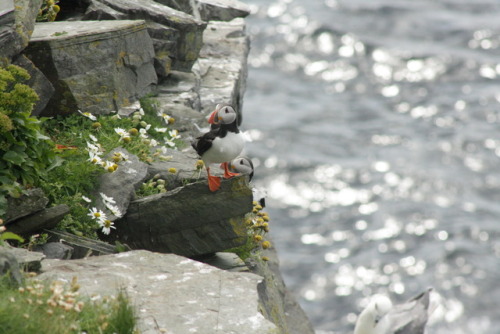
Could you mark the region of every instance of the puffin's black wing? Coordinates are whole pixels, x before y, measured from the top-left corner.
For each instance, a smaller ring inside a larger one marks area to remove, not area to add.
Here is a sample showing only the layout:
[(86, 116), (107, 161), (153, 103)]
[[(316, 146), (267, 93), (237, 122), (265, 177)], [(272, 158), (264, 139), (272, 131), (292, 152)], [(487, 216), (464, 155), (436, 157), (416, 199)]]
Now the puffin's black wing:
[(207, 151), (211, 148), (213, 140), (217, 137), (217, 131), (210, 131), (197, 138), (195, 139), (197, 140), (192, 143), (192, 147), (193, 147), (200, 157)]

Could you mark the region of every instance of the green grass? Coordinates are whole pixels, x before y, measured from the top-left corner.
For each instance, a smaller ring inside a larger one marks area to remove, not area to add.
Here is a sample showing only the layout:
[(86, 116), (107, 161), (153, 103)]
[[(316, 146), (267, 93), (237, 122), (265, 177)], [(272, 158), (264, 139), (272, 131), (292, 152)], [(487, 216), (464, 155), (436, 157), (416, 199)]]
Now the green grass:
[(70, 285), (55, 281), (50, 284), (31, 279), (25, 286), (13, 289), (4, 283), (0, 284), (0, 333), (7, 334), (65, 334), (85, 332), (89, 334), (132, 334), (136, 333), (136, 316), (127, 296), (123, 291), (118, 291), (116, 296), (106, 296), (93, 302), (89, 297), (81, 296), (78, 291), (79, 287), (75, 279)]
[[(126, 118), (120, 118), (115, 115), (98, 116), (93, 120), (79, 113), (66, 116), (59, 116), (46, 120), (43, 125), (44, 131), (56, 145), (57, 163), (37, 185), (41, 187), (50, 200), (51, 205), (66, 204), (70, 207), (70, 214), (65, 216), (57, 228), (79, 235), (96, 239), (99, 226), (93, 218), (88, 215), (91, 205), (83, 200), (82, 195), (94, 200), (91, 195), (97, 187), (97, 183), (100, 175), (116, 170), (123, 161), (118, 157), (108, 155), (110, 151), (121, 146), (147, 164), (157, 159), (165, 159), (164, 152), (153, 150), (150, 144), (156, 140), (161, 147), (167, 145), (170, 150), (173, 148), (165, 143), (170, 142), (177, 147), (182, 144), (180, 139), (172, 139), (171, 129), (164, 118), (157, 116), (157, 107), (153, 98), (149, 97), (141, 100), (144, 111), (142, 115), (138, 112)], [(107, 161), (107, 165), (103, 166), (89, 161), (88, 142), (100, 147), (99, 156), (103, 161)], [(114, 130), (118, 128), (124, 129), (128, 139), (120, 135)], [(171, 117), (165, 116), (171, 123), (175, 122)], [(155, 131), (158, 128), (167, 129), (163, 132)]]

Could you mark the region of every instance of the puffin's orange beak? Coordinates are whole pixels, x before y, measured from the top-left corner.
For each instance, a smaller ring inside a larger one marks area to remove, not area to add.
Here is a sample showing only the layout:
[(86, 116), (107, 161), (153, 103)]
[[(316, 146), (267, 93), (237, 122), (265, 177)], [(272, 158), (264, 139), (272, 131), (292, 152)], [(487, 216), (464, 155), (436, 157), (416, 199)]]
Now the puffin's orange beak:
[(218, 110), (216, 110), (212, 112), (209, 117), (208, 122), (210, 124), (214, 124), (216, 123), (215, 118), (217, 114)]

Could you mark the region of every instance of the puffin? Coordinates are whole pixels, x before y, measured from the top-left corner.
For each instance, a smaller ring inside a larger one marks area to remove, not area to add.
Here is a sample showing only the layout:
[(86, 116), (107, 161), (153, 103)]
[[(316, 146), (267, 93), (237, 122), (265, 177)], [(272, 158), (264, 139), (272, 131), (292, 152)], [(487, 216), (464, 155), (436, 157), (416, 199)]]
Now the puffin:
[(229, 170), (228, 162), (237, 157), (243, 149), (245, 140), (237, 125), (237, 114), (233, 108), (229, 105), (219, 104), (210, 115), (208, 121), (211, 125), (211, 129), (206, 133), (196, 139), (192, 144), (192, 146), (203, 161), (208, 175), (208, 183), (210, 191), (217, 191), (220, 187), (221, 179), (210, 174), (210, 165), (214, 163), (221, 163), (224, 170), (224, 178), (230, 178), (237, 175)]
[(251, 181), (253, 177), (254, 173), (254, 167), (252, 162), (249, 158), (245, 157), (237, 157), (230, 162), (229, 167), (230, 171), (242, 174), (245, 174), (249, 176), (249, 181)]
[[(242, 174), (245, 174), (249, 176), (249, 181), (251, 181), (254, 175), (254, 166), (251, 160), (247, 157), (241, 157), (241, 156), (232, 160), (229, 165), (231, 171)], [(266, 191), (263, 189), (254, 187), (252, 188), (253, 196), (253, 200), (257, 202), (264, 208), (266, 205), (265, 197), (266, 199)]]
[(386, 296), (380, 295), (373, 296), (369, 304), (360, 314), (355, 325), (354, 334), (423, 334), (429, 315), (429, 308), (431, 288), (423, 292), (404, 303), (393, 307), (391, 301)]

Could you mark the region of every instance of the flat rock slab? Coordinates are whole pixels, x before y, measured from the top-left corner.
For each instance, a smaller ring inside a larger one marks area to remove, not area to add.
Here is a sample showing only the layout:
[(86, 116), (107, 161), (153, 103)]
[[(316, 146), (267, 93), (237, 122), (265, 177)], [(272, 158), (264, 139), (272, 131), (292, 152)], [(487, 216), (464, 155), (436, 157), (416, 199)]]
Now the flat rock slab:
[(5, 218), (6, 224), (17, 219), (24, 217), (44, 209), (47, 204), (49, 200), (45, 195), (42, 189), (38, 188), (33, 188), (26, 191), (22, 196), (18, 198), (14, 198), (8, 197), (7, 204), (8, 209)]
[(108, 113), (130, 104), (142, 96), (152, 91), (157, 81), (154, 65), (154, 53), (153, 44), (148, 34), (145, 22), (140, 20), (126, 20), (122, 21), (73, 21), (40, 23), (36, 24), (30, 43), (25, 52), (26, 56), (40, 69), (51, 82), (56, 91), (42, 115), (68, 114), (79, 110), (96, 114)]
[(276, 327), (259, 312), (259, 304), (257, 286), (262, 278), (254, 274), (229, 272), (195, 261), (171, 254), (161, 254), (142, 250), (70, 261), (58, 260), (44, 260), (40, 279), (58, 279), (70, 282), (76, 276), (82, 292), (89, 295), (115, 295), (119, 289), (125, 289), (137, 311), (139, 332), (143, 334), (155, 334), (159, 333), (178, 334), (194, 333), (205, 334), (257, 334), (276, 333)]
[(167, 192), (149, 196), (130, 202), (127, 213), (124, 217), (115, 222), (116, 230), (109, 236), (110, 240), (117, 240), (129, 246), (133, 249), (143, 249), (186, 256), (195, 256), (213, 253), (242, 245), (246, 242), (247, 236), (244, 215), (252, 210), (252, 191), (248, 186), (247, 177), (239, 176), (231, 179), (222, 181), (221, 189), (213, 193), (208, 188), (206, 181), (186, 185)]
[[(206, 23), (192, 16), (185, 13), (163, 5), (152, 0), (143, 0), (139, 1), (133, 0), (91, 0), (91, 3), (99, 3), (114, 11), (107, 16), (121, 17), (115, 13), (122, 13), (128, 19), (143, 19), (149, 22), (154, 22), (176, 30), (177, 34), (171, 35), (173, 44), (173, 50), (168, 51), (166, 55), (172, 59), (172, 68), (177, 70), (189, 72), (197, 57), (203, 42), (202, 41), (203, 31), (206, 27)], [(157, 56), (161, 56), (161, 52), (165, 52), (171, 48), (166, 46), (158, 39), (156, 46)]]

